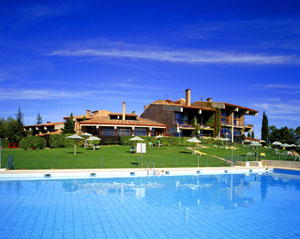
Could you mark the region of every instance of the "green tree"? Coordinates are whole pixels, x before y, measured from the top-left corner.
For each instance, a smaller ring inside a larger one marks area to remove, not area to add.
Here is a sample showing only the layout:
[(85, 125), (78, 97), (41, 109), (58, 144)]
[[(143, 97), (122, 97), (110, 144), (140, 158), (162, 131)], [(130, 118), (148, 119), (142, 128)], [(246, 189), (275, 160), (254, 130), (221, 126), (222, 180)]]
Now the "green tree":
[(295, 130), (291, 128), (285, 127), (278, 129), (274, 126), (270, 126), (269, 129), (270, 130), (269, 139), (271, 142), (278, 141), (282, 143), (294, 144), (297, 140), (297, 129)]
[(251, 136), (251, 138), (254, 138), (255, 137), (254, 132), (255, 131), (252, 131)]
[(194, 136), (198, 134), (200, 130), (200, 126), (198, 122), (197, 117), (195, 116), (192, 121), (193, 122), (191, 122), (194, 128), (193, 133), (192, 131), (192, 136)]
[(295, 130), (295, 135), (298, 142), (300, 139), (300, 126), (298, 126)]
[(252, 137), (251, 136), (250, 132), (248, 132), (247, 135), (248, 138)]
[(9, 142), (19, 142), (24, 136), (23, 132), (23, 128), (22, 127), (20, 131), (20, 124), (17, 120), (12, 118), (13, 117), (8, 117), (5, 123), (6, 124), (5, 129), (5, 138), (7, 138)]
[(73, 115), (71, 112), (69, 119), (68, 117), (64, 123), (64, 128), (62, 130), (64, 134), (73, 133), (75, 133), (74, 128), (74, 124), (75, 126), (73, 119)]
[(261, 130), (261, 139), (267, 142), (268, 140), (269, 132), (268, 119), (266, 113), (265, 115), (265, 110), (263, 113), (262, 125)]
[(42, 124), (43, 122), (42, 118), (40, 114), (39, 112), (36, 118), (36, 124)]
[(5, 138), (6, 124), (5, 118), (0, 118), (0, 138)]

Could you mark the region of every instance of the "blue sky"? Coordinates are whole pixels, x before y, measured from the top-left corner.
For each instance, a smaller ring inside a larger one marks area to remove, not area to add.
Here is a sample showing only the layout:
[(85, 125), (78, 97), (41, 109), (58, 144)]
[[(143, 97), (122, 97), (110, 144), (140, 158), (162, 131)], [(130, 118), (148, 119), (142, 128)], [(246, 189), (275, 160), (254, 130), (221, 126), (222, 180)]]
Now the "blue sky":
[(105, 109), (115, 112), (121, 112), (123, 100), (127, 103), (126, 108), (127, 112), (135, 111), (140, 114), (143, 110), (143, 106), (158, 99), (174, 99), (183, 98), (187, 88), (191, 88), (192, 101), (210, 97), (214, 100), (237, 104), (259, 110), (258, 117), (247, 117), (247, 123), (254, 123), (256, 135), (260, 135), (260, 131), (263, 109), (269, 117), (269, 125), (296, 127), (300, 125), (300, 1), (254, 1), (139, 1), (7, 1), (0, 1), (0, 117), (14, 116), (20, 106), (24, 114), (25, 124), (33, 124), (39, 111), (45, 121), (62, 121), (62, 117), (71, 114), (84, 114), (86, 109), (94, 110)]

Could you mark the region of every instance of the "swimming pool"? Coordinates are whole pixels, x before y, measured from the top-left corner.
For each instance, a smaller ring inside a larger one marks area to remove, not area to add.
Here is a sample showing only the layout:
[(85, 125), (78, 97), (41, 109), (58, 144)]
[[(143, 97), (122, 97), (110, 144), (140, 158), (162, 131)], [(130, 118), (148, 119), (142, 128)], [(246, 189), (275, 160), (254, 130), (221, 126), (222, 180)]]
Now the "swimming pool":
[(140, 239), (145, 238), (300, 238), (300, 176), (296, 175), (277, 173), (266, 174), (233, 174), (148, 177), (106, 178), (77, 179), (0, 181), (0, 238), (136, 238)]

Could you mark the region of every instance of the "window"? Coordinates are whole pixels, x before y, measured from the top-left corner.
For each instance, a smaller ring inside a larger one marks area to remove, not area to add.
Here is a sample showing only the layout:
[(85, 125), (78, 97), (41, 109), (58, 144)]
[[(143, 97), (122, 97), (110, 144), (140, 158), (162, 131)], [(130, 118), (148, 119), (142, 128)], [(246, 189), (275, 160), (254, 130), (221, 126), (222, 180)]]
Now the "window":
[(103, 127), (102, 130), (102, 135), (105, 136), (114, 136), (115, 134), (115, 132), (114, 127)]
[(174, 115), (174, 123), (177, 124), (183, 124), (184, 122), (183, 118), (183, 114), (178, 112), (175, 112)]
[(120, 136), (131, 136), (131, 128), (117, 128), (117, 135)]
[(223, 112), (225, 111), (221, 112), (221, 123), (224, 124), (228, 124), (228, 121), (227, 112)]
[(135, 136), (147, 136), (147, 129), (145, 128), (135, 128), (134, 133)]

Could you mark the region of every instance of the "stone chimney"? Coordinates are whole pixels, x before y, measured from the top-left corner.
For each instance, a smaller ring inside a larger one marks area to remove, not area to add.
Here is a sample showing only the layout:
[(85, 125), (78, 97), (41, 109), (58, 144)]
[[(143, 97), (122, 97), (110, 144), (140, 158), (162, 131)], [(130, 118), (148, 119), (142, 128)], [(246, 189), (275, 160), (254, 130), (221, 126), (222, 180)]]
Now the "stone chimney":
[(133, 111), (132, 110), (132, 114), (135, 114), (137, 112)]
[(125, 116), (126, 104), (127, 103), (123, 102), (123, 106), (122, 115), (122, 120), (125, 120)]
[(212, 102), (212, 98), (207, 98), (207, 102)]
[(88, 119), (91, 115), (91, 111), (90, 110), (86, 110), (86, 116)]
[(190, 89), (186, 89), (185, 94), (186, 92), (185, 97), (185, 104), (186, 106), (190, 106), (191, 104), (191, 90)]

